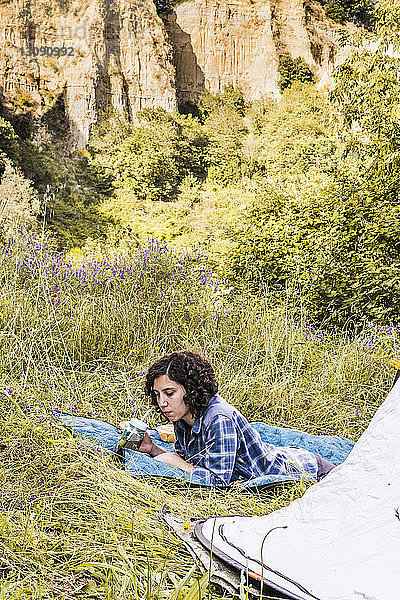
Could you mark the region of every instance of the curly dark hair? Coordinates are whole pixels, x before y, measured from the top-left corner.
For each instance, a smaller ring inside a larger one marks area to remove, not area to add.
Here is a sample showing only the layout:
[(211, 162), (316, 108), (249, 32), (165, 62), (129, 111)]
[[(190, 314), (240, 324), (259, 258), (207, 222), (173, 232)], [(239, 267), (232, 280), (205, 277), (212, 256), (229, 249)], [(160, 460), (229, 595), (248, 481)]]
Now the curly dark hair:
[(217, 393), (218, 387), (212, 366), (201, 354), (186, 351), (176, 352), (163, 356), (150, 366), (146, 375), (145, 394), (151, 397), (153, 403), (158, 409), (158, 405), (153, 388), (155, 379), (163, 375), (167, 374), (170, 379), (182, 385), (185, 389), (184, 401), (192, 413), (193, 417), (197, 418), (204, 414), (211, 397)]

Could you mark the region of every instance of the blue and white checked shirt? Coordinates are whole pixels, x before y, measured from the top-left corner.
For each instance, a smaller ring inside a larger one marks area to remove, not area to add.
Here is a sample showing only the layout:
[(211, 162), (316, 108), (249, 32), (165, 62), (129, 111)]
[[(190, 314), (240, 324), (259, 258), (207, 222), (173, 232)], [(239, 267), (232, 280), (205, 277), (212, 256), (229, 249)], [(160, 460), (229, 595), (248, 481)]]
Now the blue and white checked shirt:
[(195, 466), (193, 473), (195, 479), (216, 487), (224, 487), (238, 480), (246, 480), (264, 475), (294, 473), (302, 475), (308, 479), (317, 477), (318, 466), (315, 455), (307, 450), (291, 447), (279, 447), (263, 442), (259, 434), (239, 411), (217, 394), (211, 398), (204, 414), (194, 422), (189, 440), (189, 428), (183, 419), (174, 423), (176, 439), (175, 452), (184, 459)]

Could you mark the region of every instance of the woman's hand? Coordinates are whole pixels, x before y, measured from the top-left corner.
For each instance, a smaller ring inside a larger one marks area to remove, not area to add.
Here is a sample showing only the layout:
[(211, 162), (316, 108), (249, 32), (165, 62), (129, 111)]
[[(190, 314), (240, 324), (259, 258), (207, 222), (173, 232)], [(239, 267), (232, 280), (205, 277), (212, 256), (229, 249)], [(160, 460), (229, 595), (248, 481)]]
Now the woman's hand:
[(156, 445), (151, 438), (147, 431), (145, 434), (144, 438), (137, 451), (148, 454), (153, 458), (161, 454), (166, 453), (166, 450)]

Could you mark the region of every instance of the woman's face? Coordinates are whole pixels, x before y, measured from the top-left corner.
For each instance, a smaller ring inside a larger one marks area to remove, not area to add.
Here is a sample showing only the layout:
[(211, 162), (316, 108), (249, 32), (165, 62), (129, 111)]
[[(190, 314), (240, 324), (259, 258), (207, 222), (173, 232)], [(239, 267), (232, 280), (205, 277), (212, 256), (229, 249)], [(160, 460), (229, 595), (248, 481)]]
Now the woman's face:
[(180, 384), (172, 380), (166, 374), (156, 378), (154, 381), (153, 388), (155, 397), (160, 408), (163, 413), (170, 421), (175, 422), (181, 419), (185, 420), (189, 425), (193, 425), (194, 419), (188, 407), (184, 402), (183, 397), (185, 394), (185, 388)]

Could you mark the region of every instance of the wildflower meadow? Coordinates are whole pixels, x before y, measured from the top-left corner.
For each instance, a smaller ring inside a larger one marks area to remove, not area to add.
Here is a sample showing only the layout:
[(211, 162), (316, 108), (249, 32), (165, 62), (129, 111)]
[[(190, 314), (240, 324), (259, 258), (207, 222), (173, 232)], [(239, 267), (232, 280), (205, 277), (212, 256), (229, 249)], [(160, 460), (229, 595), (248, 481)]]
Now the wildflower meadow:
[[(186, 483), (145, 477), (134, 479), (126, 475), (117, 459), (71, 436), (56, 420), (59, 412), (90, 416), (116, 424), (134, 415), (141, 417), (150, 407), (143, 391), (145, 369), (157, 356), (181, 348), (203, 351), (215, 367), (220, 392), (250, 419), (302, 429), (315, 434), (331, 433), (357, 440), (390, 388), (395, 371), (388, 360), (398, 352), (399, 337), (397, 327), (367, 324), (358, 334), (344, 329), (321, 330), (292, 314), (292, 304), (275, 304), (266, 296), (253, 296), (242, 286), (236, 290), (214, 276), (205, 256), (199, 252), (176, 250), (152, 238), (143, 247), (126, 246), (123, 254), (106, 247), (79, 258), (60, 252), (50, 235), (23, 231), (3, 245), (0, 255), (0, 401), (1, 405), (0, 476), (0, 599), (99, 598), (126, 600), (169, 600), (225, 597), (194, 564), (190, 555), (159, 518), (163, 505), (185, 518), (223, 514), (264, 514), (281, 507), (303, 493), (307, 484), (300, 483), (252, 492), (236, 487), (223, 491), (188, 487)], [(160, 424), (161, 418), (154, 410), (148, 418), (150, 425)]]

